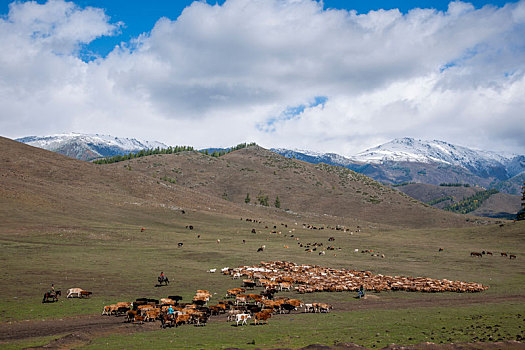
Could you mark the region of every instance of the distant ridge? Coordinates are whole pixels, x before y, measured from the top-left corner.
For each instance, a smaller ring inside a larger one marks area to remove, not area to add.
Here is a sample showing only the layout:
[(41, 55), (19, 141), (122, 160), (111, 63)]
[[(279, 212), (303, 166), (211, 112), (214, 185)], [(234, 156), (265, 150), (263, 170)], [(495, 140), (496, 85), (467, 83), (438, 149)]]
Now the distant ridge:
[[(428, 141), (411, 138), (400, 138), (370, 149), (361, 152), (356, 155), (351, 157), (355, 161), (378, 164), (391, 161), (400, 162), (441, 163), (454, 166), (461, 166), (480, 176), (487, 175), (503, 176), (509, 178), (525, 171), (525, 156), (519, 156), (515, 154), (503, 154), (487, 151), (474, 150), (466, 147), (455, 145), (442, 141), (436, 140)], [(501, 172), (506, 174), (497, 174)]]
[(108, 135), (73, 133), (65, 133), (46, 136), (32, 136), (16, 139), (17, 141), (36, 147), (48, 150), (81, 160), (90, 160), (103, 157), (109, 157), (118, 155), (122, 155), (146, 149), (163, 148), (168, 147), (164, 144), (156, 141), (145, 141), (132, 138), (121, 138)]
[(409, 138), (400, 138), (348, 157), (330, 153), (318, 153), (307, 151), (277, 148), (271, 150), (288, 158), (293, 158), (316, 164), (321, 163), (332, 165), (342, 166), (371, 177), (376, 180), (384, 183), (397, 184), (408, 182), (423, 183), (437, 185), (441, 183), (463, 183), (488, 188), (495, 188), (503, 192), (511, 194), (521, 194), (521, 186), (525, 178), (525, 155), (499, 154), (495, 152), (474, 150), (437, 140), (426, 141)]

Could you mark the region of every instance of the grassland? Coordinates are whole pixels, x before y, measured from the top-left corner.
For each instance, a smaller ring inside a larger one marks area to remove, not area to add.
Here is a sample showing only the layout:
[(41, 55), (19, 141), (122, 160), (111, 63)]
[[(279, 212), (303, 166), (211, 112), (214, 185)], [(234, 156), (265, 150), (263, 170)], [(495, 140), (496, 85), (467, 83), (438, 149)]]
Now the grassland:
[[(411, 224), (410, 216), (397, 218), (391, 222), (406, 221), (403, 227), (374, 223), (352, 215), (344, 217), (315, 212), (292, 212), (231, 202), (175, 184), (165, 184), (149, 176), (122, 168), (102, 168), (36, 150), (36, 156), (25, 148), (14, 149), (8, 143), (5, 154), (14, 153), (11, 158), (1, 159), (0, 206), (0, 278), (0, 348), (21, 348), (47, 344), (64, 348), (250, 348), (299, 347), (314, 343), (331, 345), (338, 342), (352, 342), (372, 348), (394, 343), (413, 344), (429, 341), (437, 343), (514, 340), (524, 336), (525, 266), (522, 262), (525, 251), (525, 223), (503, 221), (499, 225), (475, 218), (462, 218), (463, 224), (451, 228), (447, 223), (459, 221), (456, 215), (449, 222), (447, 214), (438, 213), (433, 221), (443, 223), (421, 228), (422, 218)], [(271, 260), (287, 260), (292, 262), (369, 271), (388, 275), (421, 276), (482, 283), (491, 287), (485, 292), (472, 294), (441, 293), (433, 294), (397, 292), (370, 293), (367, 300), (354, 299), (354, 293), (319, 293), (298, 295), (294, 292), (282, 292), (278, 295), (334, 304), (333, 312), (326, 314), (296, 314), (272, 316), (267, 325), (235, 327), (220, 317), (213, 317), (206, 327), (185, 326), (174, 329), (159, 330), (158, 324), (134, 325), (124, 324), (122, 318), (99, 317), (103, 305), (143, 297), (181, 296), (188, 302), (197, 289), (206, 289), (214, 293), (212, 301), (223, 299), (226, 289), (240, 286), (240, 282), (218, 273), (207, 273), (208, 269), (252, 265)], [(42, 296), (52, 283), (64, 293), (68, 288), (79, 287), (94, 293), (90, 299), (61, 299), (56, 303), (41, 304)], [(297, 243), (318, 242), (337, 247), (323, 256), (306, 252)], [(350, 231), (313, 230), (303, 227), (304, 223), (319, 226), (345, 225)], [(156, 288), (156, 278), (161, 270), (173, 281), (169, 286)], [(494, 251), (494, 256), (470, 257), (470, 251)], [(499, 256), (499, 251), (517, 254), (515, 261)], [(360, 252), (366, 248), (384, 255), (385, 259)], [(422, 205), (417, 202), (409, 202), (404, 211)], [(246, 222), (246, 217), (260, 219), (262, 223)], [(261, 244), (266, 246), (265, 251), (256, 253)], [(336, 237), (334, 242), (327, 242), (330, 236)], [(432, 216), (435, 210), (424, 211)]]
[[(287, 222), (287, 229), (278, 222), (249, 223), (243, 220), (199, 213), (187, 213), (183, 221), (170, 218), (170, 211), (157, 213), (165, 218), (161, 224), (156, 220), (139, 225), (119, 226), (27, 228), (15, 236), (2, 235), (2, 294), (6, 296), (0, 303), (0, 313), (4, 321), (54, 319), (99, 313), (103, 305), (143, 297), (161, 297), (178, 294), (188, 301), (197, 289), (206, 289), (216, 294), (213, 299), (220, 300), (228, 288), (239, 286), (239, 282), (222, 275), (206, 273), (207, 269), (256, 264), (260, 261), (281, 260), (335, 267), (344, 267), (392, 275), (418, 276), (480, 282), (490, 286), (489, 290), (475, 294), (460, 294), (452, 293), (432, 294), (393, 292), (371, 294), (371, 301), (355, 300), (353, 293), (321, 293), (300, 295), (283, 291), (281, 295), (298, 297), (306, 301), (332, 302), (336, 308), (332, 314), (298, 314), (274, 317), (267, 326), (236, 328), (224, 322), (212, 322), (204, 328), (187, 326), (173, 330), (106, 335), (86, 343), (95, 348), (100, 346), (133, 348), (155, 339), (155, 347), (174, 346), (204, 348), (275, 346), (295, 347), (316, 343), (331, 344), (342, 341), (353, 342), (370, 347), (396, 343), (411, 344), (423, 341), (448, 342), (488, 340), (487, 328), (478, 328), (473, 320), (481, 314), (487, 326), (501, 325), (491, 339), (511, 340), (520, 334), (524, 315), (522, 287), (525, 283), (525, 269), (518, 259), (510, 260), (496, 255), (479, 258), (470, 257), (470, 251), (492, 250), (496, 253), (503, 251), (523, 256), (524, 225), (519, 223), (460, 229), (399, 230), (363, 227), (352, 235), (338, 231), (304, 229), (301, 223)], [(63, 290), (73, 287), (80, 287), (94, 292), (93, 298), (84, 300), (63, 299), (53, 304), (41, 304), (41, 296), (51, 282)], [(336, 238), (334, 245), (342, 250), (331, 251), (324, 256), (309, 254), (297, 245), (296, 236), (303, 242), (327, 242), (328, 235)], [(161, 270), (169, 277), (173, 283), (167, 287), (155, 288), (156, 277)], [(384, 259), (354, 252), (354, 249), (372, 249), (385, 255)], [(278, 227), (281, 234), (270, 234), (273, 224)], [(261, 244), (268, 246), (263, 253), (255, 253)], [(193, 224), (194, 230), (186, 229), (185, 224)], [(185, 243), (181, 249), (176, 244), (180, 242)], [(139, 232), (142, 225), (147, 231)]]

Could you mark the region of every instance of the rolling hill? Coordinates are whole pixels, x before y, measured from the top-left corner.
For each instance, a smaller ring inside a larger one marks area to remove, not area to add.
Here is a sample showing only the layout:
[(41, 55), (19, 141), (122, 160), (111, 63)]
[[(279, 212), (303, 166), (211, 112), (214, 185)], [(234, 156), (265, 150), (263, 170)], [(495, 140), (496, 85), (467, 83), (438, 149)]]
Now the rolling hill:
[[(259, 198), (267, 197), (268, 207), (273, 207), (278, 195), (281, 205), (281, 211), (325, 217), (335, 217), (393, 225), (422, 227), (433, 226), (464, 225), (466, 221), (464, 217), (434, 209), (363, 175), (344, 168), (320, 164), (314, 164), (287, 158), (257, 146), (251, 146), (218, 158), (205, 155), (198, 152), (184, 152), (176, 154), (160, 155), (139, 158), (103, 166), (118, 169), (127, 169), (132, 173), (138, 173), (170, 186), (174, 184), (212, 196), (225, 203), (231, 203), (250, 208), (255, 207)], [(248, 193), (250, 198), (250, 204), (244, 204)]]
[[(3, 218), (1, 225), (9, 226), (13, 224), (20, 225), (75, 224), (110, 221), (117, 223), (135, 224), (139, 225), (143, 218), (158, 220), (171, 220), (181, 213), (181, 209), (224, 213), (228, 215), (237, 214), (257, 213), (257, 209), (249, 208), (219, 200), (215, 197), (185, 187), (165, 183), (148, 176), (121, 168), (104, 167), (91, 163), (70, 158), (53, 152), (30, 146), (0, 136), (0, 146), (3, 151), (0, 157), (0, 214)], [(162, 212), (162, 216), (155, 215)]]

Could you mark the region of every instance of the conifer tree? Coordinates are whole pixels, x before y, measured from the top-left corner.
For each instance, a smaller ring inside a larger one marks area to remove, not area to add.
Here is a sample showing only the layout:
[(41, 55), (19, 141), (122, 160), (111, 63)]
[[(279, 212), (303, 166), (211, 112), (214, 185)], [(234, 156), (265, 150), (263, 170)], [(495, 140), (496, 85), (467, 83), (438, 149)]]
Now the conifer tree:
[(517, 213), (516, 218), (518, 220), (525, 220), (525, 183), (524, 181), (522, 188), (522, 209)]
[(248, 192), (247, 195), (245, 199), (245, 203), (247, 204), (250, 203), (251, 200)]
[(280, 201), (278, 195), (275, 200), (275, 206), (276, 208), (280, 208), (281, 206)]

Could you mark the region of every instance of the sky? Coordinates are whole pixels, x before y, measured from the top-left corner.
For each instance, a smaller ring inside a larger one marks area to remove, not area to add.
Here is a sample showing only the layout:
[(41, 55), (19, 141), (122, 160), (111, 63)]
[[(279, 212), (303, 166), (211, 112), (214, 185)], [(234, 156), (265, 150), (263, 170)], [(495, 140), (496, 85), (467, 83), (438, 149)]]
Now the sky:
[(411, 137), (426, 140), (440, 140), (477, 149), (525, 154), (525, 1), (384, 1), (290, 0), (152, 1), (96, 0), (0, 1), (0, 136), (12, 138), (74, 132), (130, 137), (173, 145), (190, 145), (198, 148), (231, 146), (243, 142), (256, 142), (265, 148), (278, 147), (337, 153), (349, 156), (396, 138)]

